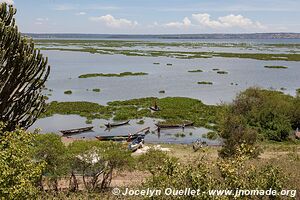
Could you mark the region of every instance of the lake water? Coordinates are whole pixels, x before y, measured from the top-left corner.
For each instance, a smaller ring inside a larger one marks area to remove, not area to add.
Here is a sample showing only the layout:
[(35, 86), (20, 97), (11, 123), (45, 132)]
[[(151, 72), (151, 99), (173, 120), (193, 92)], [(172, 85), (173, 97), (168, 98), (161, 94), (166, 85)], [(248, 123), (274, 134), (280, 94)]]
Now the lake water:
[[(300, 87), (299, 80), (300, 71), (299, 62), (289, 61), (264, 61), (251, 59), (225, 58), (215, 57), (211, 58), (181, 59), (165, 57), (154, 57), (92, 54), (81, 52), (75, 52), (46, 50), (42, 53), (48, 57), (51, 68), (51, 74), (45, 86), (53, 91), (45, 91), (45, 94), (51, 94), (48, 101), (86, 101), (104, 104), (111, 101), (147, 97), (157, 97), (161, 98), (171, 96), (189, 97), (202, 100), (205, 104), (218, 104), (224, 102), (231, 102), (237, 93), (251, 86), (255, 86), (280, 90), (288, 94), (295, 95), (295, 90)], [(75, 128), (86, 126), (85, 119), (78, 116), (64, 116), (56, 115), (52, 117), (38, 120), (31, 129), (39, 127), (43, 129), (43, 132), (58, 132), (58, 130)], [(201, 128), (200, 129), (186, 130), (186, 136), (182, 138), (173, 136), (181, 130), (170, 130), (162, 132), (159, 138), (157, 134), (149, 134), (146, 138), (146, 142), (189, 143), (209, 131)], [(98, 124), (102, 124), (106, 121), (100, 120), (94, 120), (92, 124), (96, 127), (93, 132), (76, 135), (73, 137), (93, 137), (97, 135), (110, 135), (123, 133), (127, 134), (132, 131), (140, 129), (147, 125), (154, 129), (152, 119), (146, 119), (145, 125), (137, 125), (134, 121), (130, 126), (122, 127), (112, 130), (112, 132), (107, 132)], [(125, 71), (134, 72), (145, 72), (150, 75), (144, 76), (120, 77), (100, 77), (81, 79), (78, 78), (79, 75), (89, 73), (120, 73)], [(287, 66), (287, 69), (267, 69), (263, 67), (266, 65), (278, 65)], [(200, 81), (208, 81), (213, 82), (213, 85), (200, 85), (196, 83)], [(215, 68), (228, 72), (228, 74), (218, 74)], [(200, 73), (190, 73), (189, 70), (195, 70), (200, 69), (204, 71)], [(67, 90), (72, 90), (72, 95), (67, 95), (63, 93)], [(100, 94), (91, 90), (95, 88), (101, 89)], [(165, 90), (165, 94), (159, 94), (160, 90)], [(166, 66), (170, 62), (173, 66)], [(158, 66), (152, 63), (160, 63)]]

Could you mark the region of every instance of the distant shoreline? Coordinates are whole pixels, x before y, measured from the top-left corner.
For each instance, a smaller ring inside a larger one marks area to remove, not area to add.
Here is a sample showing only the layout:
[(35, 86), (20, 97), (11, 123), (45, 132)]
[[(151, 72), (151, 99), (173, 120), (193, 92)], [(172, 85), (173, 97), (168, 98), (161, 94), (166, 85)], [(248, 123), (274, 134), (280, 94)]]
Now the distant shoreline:
[(147, 34), (143, 35), (144, 34), (136, 34), (138, 35), (132, 34), (87, 34), (65, 33), (24, 33), (24, 35), (34, 38), (43, 38), (47, 39), (51, 38), (55, 39), (64, 38), (80, 38), (103, 39), (300, 39), (300, 33), (256, 33), (234, 34), (178, 34), (155, 34), (151, 35)]

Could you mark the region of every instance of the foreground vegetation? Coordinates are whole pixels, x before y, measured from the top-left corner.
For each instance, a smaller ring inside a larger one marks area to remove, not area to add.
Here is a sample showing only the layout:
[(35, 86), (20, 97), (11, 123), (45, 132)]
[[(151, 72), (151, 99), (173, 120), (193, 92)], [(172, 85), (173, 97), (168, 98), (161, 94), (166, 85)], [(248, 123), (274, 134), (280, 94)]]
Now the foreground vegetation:
[[(0, 195), (6, 199), (119, 199), (152, 199), (146, 196), (113, 196), (110, 190), (115, 186), (122, 190), (128, 187), (135, 189), (144, 189), (148, 188), (157, 189), (173, 188), (180, 189), (189, 188), (204, 191), (216, 189), (229, 189), (234, 190), (255, 188), (261, 190), (267, 190), (271, 188), (278, 191), (285, 189), (294, 190), (287, 195), (292, 198), (296, 196), (295, 190), (299, 191), (300, 173), (298, 169), (300, 165), (299, 152), (299, 144), (286, 144), (286, 147), (273, 143), (260, 144), (265, 151), (258, 159), (254, 159), (248, 155), (246, 146), (242, 143), (238, 145), (238, 151), (232, 156), (225, 158), (219, 157), (220, 148), (208, 147), (194, 153), (191, 145), (162, 145), (171, 148), (171, 152), (165, 153), (158, 150), (150, 149), (146, 154), (134, 156), (127, 149), (127, 144), (115, 142), (105, 142), (82, 140), (65, 145), (59, 136), (54, 134), (31, 134), (21, 130), (13, 132), (4, 132), (0, 129), (2, 151), (5, 146), (5, 150), (0, 158), (0, 168), (2, 172), (0, 176)], [(202, 193), (198, 196), (180, 196), (175, 199), (216, 199), (215, 195), (211, 196), (207, 193)], [(113, 181), (123, 173), (132, 175), (122, 180), (129, 183), (125, 185)], [(155, 196), (155, 199), (174, 199), (174, 196), (164, 196)], [(282, 196), (263, 196), (267, 199), (282, 199)], [(249, 196), (236, 196), (236, 199), (249, 199)], [(232, 199), (232, 196), (222, 196), (221, 199)], [(260, 199), (260, 196), (250, 196), (254, 199)]]

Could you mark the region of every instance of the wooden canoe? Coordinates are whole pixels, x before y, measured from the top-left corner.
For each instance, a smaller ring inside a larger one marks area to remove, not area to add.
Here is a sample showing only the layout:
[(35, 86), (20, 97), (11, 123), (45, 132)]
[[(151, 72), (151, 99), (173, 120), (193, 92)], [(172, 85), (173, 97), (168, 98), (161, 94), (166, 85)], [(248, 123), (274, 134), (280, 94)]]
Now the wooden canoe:
[(165, 128), (165, 129), (168, 128), (182, 128), (190, 126), (193, 126), (194, 122), (188, 122), (190, 123), (178, 124), (168, 124), (170, 125), (166, 124), (155, 124), (157, 127), (162, 129)]
[(130, 121), (131, 120), (127, 120), (127, 121), (116, 123), (108, 123), (104, 125), (108, 128), (120, 126), (128, 124)]
[(97, 139), (103, 141), (127, 141), (129, 142), (135, 139), (140, 136), (146, 137), (145, 136), (146, 134), (150, 132), (150, 127), (146, 127), (148, 128), (145, 128), (133, 134), (123, 135), (111, 136), (113, 135), (105, 136), (96, 136)]
[(63, 135), (67, 135), (80, 133), (90, 131), (93, 129), (93, 126), (89, 127), (79, 128), (74, 129), (64, 130), (60, 130), (60, 131)]

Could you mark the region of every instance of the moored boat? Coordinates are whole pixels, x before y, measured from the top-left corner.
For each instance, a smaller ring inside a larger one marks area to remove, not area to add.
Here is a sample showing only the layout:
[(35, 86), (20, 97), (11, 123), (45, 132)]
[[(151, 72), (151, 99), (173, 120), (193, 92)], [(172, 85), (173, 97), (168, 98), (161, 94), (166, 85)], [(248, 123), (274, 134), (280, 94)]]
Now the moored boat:
[(60, 131), (63, 135), (67, 135), (80, 133), (90, 131), (93, 129), (93, 126), (89, 127), (79, 128), (74, 129), (64, 130), (60, 130)]
[(145, 128), (133, 134), (124, 135), (120, 135), (112, 136), (113, 135), (105, 136), (96, 136), (97, 139), (101, 141), (127, 141), (129, 142), (135, 139), (140, 136), (146, 137), (145, 136), (146, 134), (150, 132), (150, 127), (146, 127), (148, 128)]
[(128, 145), (128, 149), (132, 151), (133, 152), (142, 147), (144, 143), (144, 139), (145, 135), (140, 135)]
[(131, 120), (127, 120), (127, 121), (116, 123), (108, 123), (104, 125), (108, 128), (120, 126), (128, 124), (130, 121)]

